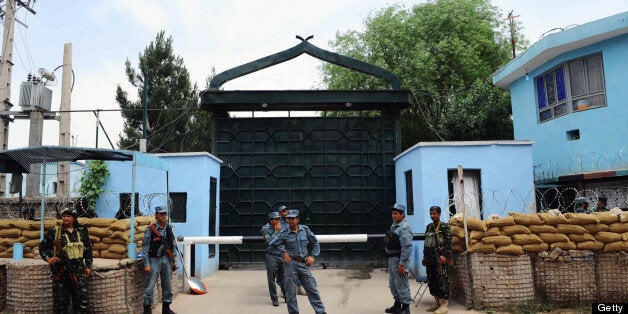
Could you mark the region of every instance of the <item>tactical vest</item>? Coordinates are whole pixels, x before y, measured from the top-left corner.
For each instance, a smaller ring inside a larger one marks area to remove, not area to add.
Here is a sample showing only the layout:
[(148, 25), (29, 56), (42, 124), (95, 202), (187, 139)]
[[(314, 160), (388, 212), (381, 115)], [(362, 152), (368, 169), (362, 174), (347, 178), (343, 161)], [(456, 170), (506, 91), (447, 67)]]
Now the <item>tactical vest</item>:
[[(72, 243), (67, 232), (63, 234), (66, 240), (64, 247), (63, 245), (63, 250), (67, 255), (69, 259), (83, 259), (84, 244), (81, 238), (81, 233), (77, 228), (77, 241)], [(55, 232), (57, 236), (57, 240), (59, 240), (61, 236), (61, 227), (57, 226)], [(55, 247), (53, 255), (56, 256), (57, 252)]]
[(149, 257), (163, 257), (166, 253), (166, 249), (165, 245), (172, 243), (171, 232), (169, 232), (169, 225), (166, 228), (166, 235), (165, 240), (163, 243), (164, 247), (162, 249), (162, 237), (158, 237), (155, 233), (151, 231), (151, 239), (149, 249)]
[(394, 230), (388, 230), (384, 238), (385, 248), (391, 251), (399, 251), (401, 250), (401, 246), (400, 239), (398, 234), (394, 232), (398, 227), (399, 229), (399, 225), (397, 225)]

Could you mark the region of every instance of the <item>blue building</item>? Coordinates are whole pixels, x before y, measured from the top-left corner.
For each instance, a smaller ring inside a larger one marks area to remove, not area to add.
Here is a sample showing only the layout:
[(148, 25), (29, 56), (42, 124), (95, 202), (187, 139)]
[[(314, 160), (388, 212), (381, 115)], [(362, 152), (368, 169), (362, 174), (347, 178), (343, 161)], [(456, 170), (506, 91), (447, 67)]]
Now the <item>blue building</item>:
[[(85, 164), (81, 162), (70, 162), (70, 178), (69, 187), (70, 197), (79, 197), (78, 189), (81, 187), (81, 179), (84, 173)], [(45, 189), (45, 197), (53, 197), (57, 196), (57, 162), (46, 162)], [(6, 178), (6, 189), (5, 193), (6, 197), (18, 197), (20, 193), (11, 193), (12, 175), (11, 173), (7, 173)], [(27, 177), (32, 174), (24, 174), (22, 182), (22, 193), (24, 194), (26, 190), (26, 185)], [(40, 173), (36, 173), (32, 175), (40, 176)]]
[[(206, 152), (196, 153), (178, 153), (156, 154), (152, 155), (164, 159), (170, 163), (170, 169), (167, 176), (165, 171), (143, 166), (136, 166), (135, 198), (135, 213), (150, 216), (154, 215), (154, 207), (165, 205), (168, 195), (171, 211), (170, 218), (174, 228), (175, 236), (219, 236), (219, 208), (220, 168), (221, 160)], [(110, 174), (103, 187), (106, 191), (97, 202), (96, 214), (100, 217), (112, 217), (125, 212), (124, 209), (128, 209), (126, 215), (130, 214), (130, 199), (132, 188), (132, 162), (112, 161), (107, 161)], [(218, 269), (219, 254), (218, 245), (198, 244), (192, 249), (192, 269), (188, 270), (192, 276), (205, 277)]]
[(628, 11), (613, 16), (563, 30), (544, 37), (494, 74), (493, 81), (496, 86), (511, 92), (515, 140), (531, 140), (535, 182), (538, 188), (555, 190), (540, 201), (542, 207), (568, 209), (576, 196), (587, 196), (593, 204), (597, 196), (604, 194), (608, 197), (609, 206), (627, 207), (628, 157), (628, 109), (626, 102), (628, 94)]
[[(396, 202), (406, 206), (407, 210), (406, 218), (415, 233), (422, 233), (431, 221), (428, 210), (432, 206), (436, 205), (442, 208), (441, 219), (447, 222), (451, 214), (462, 212), (461, 197), (464, 196), (464, 201), (468, 216), (485, 219), (491, 214), (506, 216), (510, 212), (526, 213), (535, 210), (535, 198), (532, 167), (531, 147), (533, 143), (529, 141), (471, 141), (467, 142), (436, 142), (418, 143), (395, 158)], [(415, 274), (425, 275), (425, 268), (420, 263), (422, 256), (422, 242), (415, 242), (412, 255), (411, 268)], [(463, 168), (464, 194), (460, 189), (460, 180), (457, 169), (459, 165)]]

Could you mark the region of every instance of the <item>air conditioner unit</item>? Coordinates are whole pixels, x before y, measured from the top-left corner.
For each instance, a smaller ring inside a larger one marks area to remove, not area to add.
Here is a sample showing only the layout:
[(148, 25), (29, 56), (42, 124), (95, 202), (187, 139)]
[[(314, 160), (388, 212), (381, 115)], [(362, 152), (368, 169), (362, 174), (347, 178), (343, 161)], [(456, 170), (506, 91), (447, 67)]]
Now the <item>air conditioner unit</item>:
[(38, 107), (46, 111), (50, 111), (51, 109), (52, 90), (48, 89), (42, 82), (22, 82), (20, 89), (20, 93), (19, 106), (21, 106), (23, 111), (33, 110), (33, 107)]

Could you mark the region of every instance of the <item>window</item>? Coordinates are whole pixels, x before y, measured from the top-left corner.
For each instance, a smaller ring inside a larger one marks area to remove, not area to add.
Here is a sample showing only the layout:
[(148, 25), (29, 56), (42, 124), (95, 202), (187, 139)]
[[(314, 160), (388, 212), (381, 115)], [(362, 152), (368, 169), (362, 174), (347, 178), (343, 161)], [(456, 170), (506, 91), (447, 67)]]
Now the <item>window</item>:
[(406, 189), (406, 198), (407, 210), (406, 214), (409, 215), (413, 215), (414, 213), (413, 200), (413, 191), (412, 174), (412, 170), (409, 170), (405, 172)]
[(554, 69), (543, 74), (535, 79), (539, 118), (539, 122), (543, 122), (569, 113), (596, 107), (606, 106), (605, 97), (605, 91), (603, 67), (601, 53), (578, 60), (571, 61), (561, 65)]
[(187, 193), (184, 192), (180, 193), (174, 192), (169, 194), (172, 206), (170, 210), (170, 216), (171, 222), (182, 223), (186, 223), (187, 203)]
[[(122, 219), (129, 218), (131, 214), (130, 207), (131, 209), (131, 196), (130, 198), (131, 193), (120, 193), (119, 196), (120, 205), (119, 209), (115, 215), (115, 218)], [(139, 208), (139, 194), (135, 192), (135, 205), (134, 216), (140, 216), (141, 214)]]
[[(209, 203), (210, 201), (209, 208), (209, 223), (208, 236), (216, 236), (216, 232), (215, 228), (216, 222), (216, 217), (217, 203), (216, 205), (217, 197), (217, 179), (213, 177), (210, 177), (210, 191)], [(216, 244), (209, 244), (209, 258), (214, 258), (216, 254), (215, 252)]]

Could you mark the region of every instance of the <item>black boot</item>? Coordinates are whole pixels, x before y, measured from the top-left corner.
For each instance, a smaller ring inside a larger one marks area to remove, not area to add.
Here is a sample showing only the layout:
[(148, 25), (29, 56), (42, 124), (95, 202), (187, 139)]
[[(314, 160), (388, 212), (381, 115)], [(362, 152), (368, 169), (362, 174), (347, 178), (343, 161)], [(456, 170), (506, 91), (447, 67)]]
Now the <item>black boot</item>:
[(143, 314), (152, 314), (152, 312), (151, 305), (147, 304), (144, 304), (143, 307)]
[(385, 312), (388, 313), (397, 313), (401, 308), (401, 303), (399, 301), (395, 300), (394, 305), (390, 307), (385, 309)]
[(398, 313), (399, 314), (410, 314), (409, 304), (402, 304), (400, 309)]
[(174, 312), (170, 309), (170, 304), (172, 303), (167, 302), (163, 302), (162, 305), (162, 313), (165, 314), (177, 314)]

